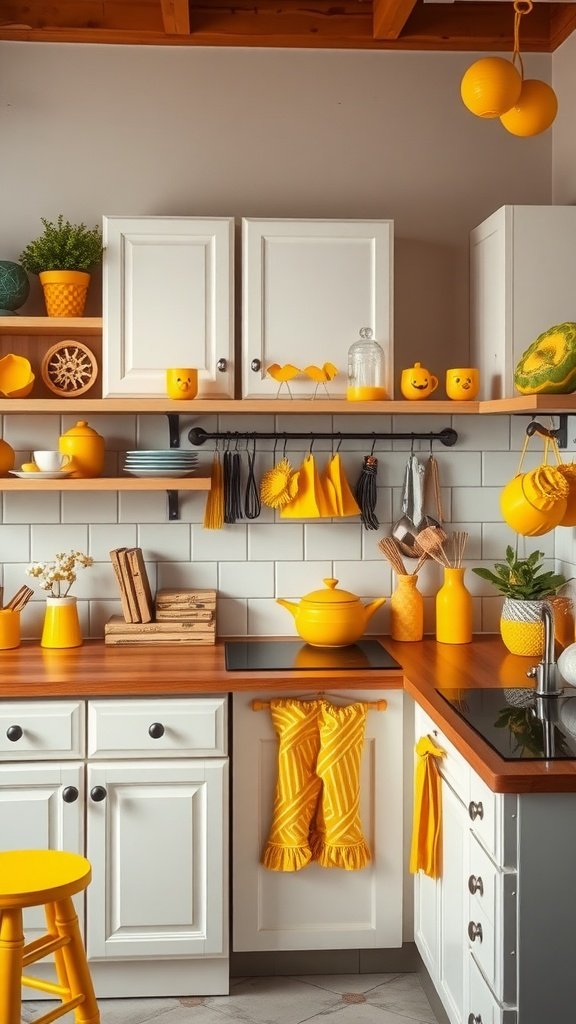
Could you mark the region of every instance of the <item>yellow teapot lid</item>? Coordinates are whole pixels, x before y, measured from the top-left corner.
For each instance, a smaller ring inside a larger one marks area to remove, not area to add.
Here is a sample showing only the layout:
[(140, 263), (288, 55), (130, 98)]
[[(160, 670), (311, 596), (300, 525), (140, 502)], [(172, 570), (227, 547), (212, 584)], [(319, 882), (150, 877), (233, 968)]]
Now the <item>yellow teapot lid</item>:
[(327, 578), (322, 580), (328, 589), (324, 590), (319, 589), (310, 593), (303, 598), (301, 602), (318, 603), (325, 605), (330, 604), (358, 603), (359, 599), (357, 595), (342, 589), (337, 589), (338, 579)]
[(88, 425), (87, 421), (80, 420), (72, 427), (60, 436), (92, 436), (101, 437), (96, 430), (95, 430)]

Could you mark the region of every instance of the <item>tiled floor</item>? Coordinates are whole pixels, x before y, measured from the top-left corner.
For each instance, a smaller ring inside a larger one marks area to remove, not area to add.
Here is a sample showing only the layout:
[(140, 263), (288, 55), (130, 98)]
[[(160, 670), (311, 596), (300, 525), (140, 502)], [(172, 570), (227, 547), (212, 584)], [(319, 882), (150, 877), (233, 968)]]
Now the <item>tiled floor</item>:
[[(107, 1000), (100, 1001), (101, 1024), (234, 1024), (357, 1024), (436, 1024), (436, 1020), (416, 974), (361, 974), (233, 979), (229, 997), (196, 997)], [(27, 1002), (24, 1007), (23, 1022), (30, 1024), (48, 1008), (48, 1003)], [(73, 1013), (60, 1019), (67, 1024), (72, 1024)]]

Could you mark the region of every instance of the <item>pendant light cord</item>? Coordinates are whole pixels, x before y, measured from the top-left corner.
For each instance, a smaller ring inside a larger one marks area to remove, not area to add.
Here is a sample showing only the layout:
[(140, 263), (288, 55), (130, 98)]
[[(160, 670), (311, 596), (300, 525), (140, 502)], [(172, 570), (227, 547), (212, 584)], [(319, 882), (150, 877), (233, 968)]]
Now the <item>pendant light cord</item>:
[(520, 51), (520, 24), (522, 16), (530, 13), (533, 8), (532, 0), (514, 0), (514, 48), (512, 62), (514, 65), (518, 60), (519, 69), (522, 80), (524, 80), (524, 68), (522, 58)]

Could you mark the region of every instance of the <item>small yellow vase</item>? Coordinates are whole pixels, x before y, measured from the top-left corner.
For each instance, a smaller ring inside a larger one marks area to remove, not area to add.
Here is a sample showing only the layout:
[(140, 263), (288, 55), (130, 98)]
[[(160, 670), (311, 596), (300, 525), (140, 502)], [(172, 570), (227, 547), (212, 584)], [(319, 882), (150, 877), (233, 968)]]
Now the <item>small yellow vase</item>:
[(20, 612), (5, 608), (0, 610), (0, 650), (12, 649), (20, 646)]
[(448, 568), (444, 568), (444, 582), (436, 596), (436, 638), (438, 642), (450, 644), (462, 644), (471, 642), (472, 636), (472, 598), (464, 583), (465, 568)]
[(421, 641), (423, 636), (423, 598), (416, 585), (418, 577), (414, 574), (410, 575), (398, 574), (396, 588), (390, 597), (390, 609), (391, 635), (394, 640), (401, 641)]
[(75, 597), (63, 597), (59, 598), (47, 597), (46, 610), (41, 641), (41, 646), (47, 648), (70, 648), (82, 645), (83, 641), (80, 628), (77, 606), (77, 601)]

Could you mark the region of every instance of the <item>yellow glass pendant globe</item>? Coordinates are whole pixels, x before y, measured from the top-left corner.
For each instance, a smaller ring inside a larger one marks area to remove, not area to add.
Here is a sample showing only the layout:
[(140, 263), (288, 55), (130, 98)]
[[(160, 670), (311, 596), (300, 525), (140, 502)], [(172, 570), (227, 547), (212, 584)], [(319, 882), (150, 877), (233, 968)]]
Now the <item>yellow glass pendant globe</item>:
[(503, 58), (495, 57), (479, 59), (466, 70), (461, 82), (461, 96), (465, 105), (472, 113), (485, 118), (496, 118), (514, 106), (520, 95), (522, 84), (521, 76), (512, 62)]
[(558, 102), (554, 91), (547, 83), (537, 80), (525, 80), (522, 85), (521, 93), (516, 103), (499, 118), (501, 122), (507, 131), (517, 136), (527, 137), (536, 135), (546, 130), (554, 121), (558, 108)]

